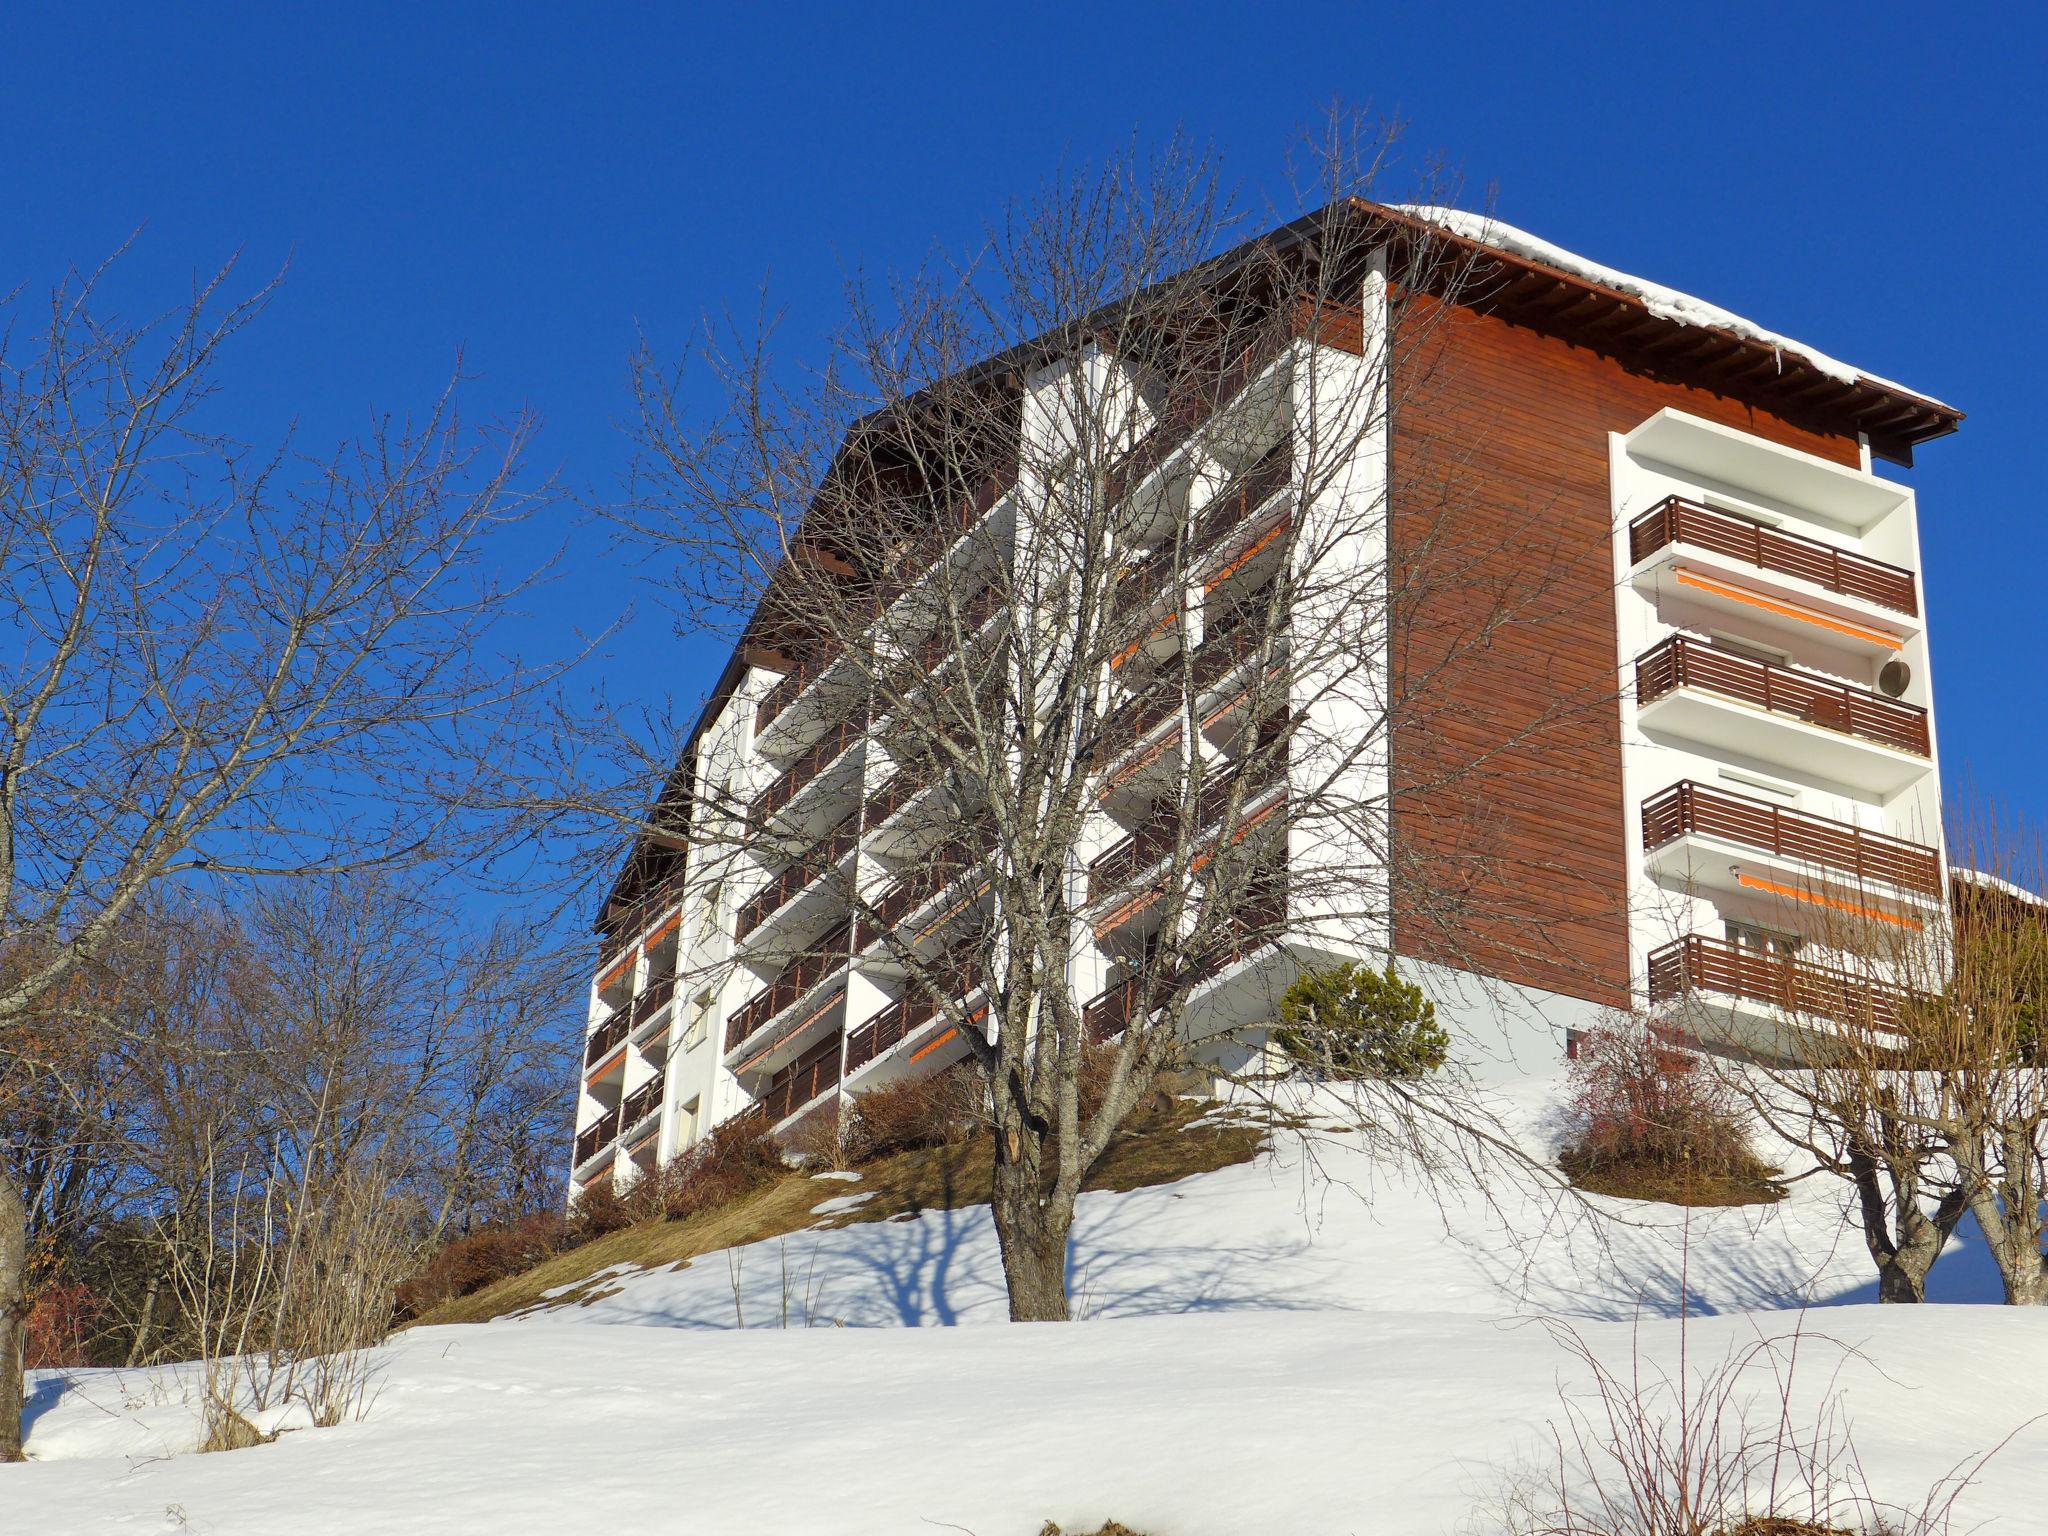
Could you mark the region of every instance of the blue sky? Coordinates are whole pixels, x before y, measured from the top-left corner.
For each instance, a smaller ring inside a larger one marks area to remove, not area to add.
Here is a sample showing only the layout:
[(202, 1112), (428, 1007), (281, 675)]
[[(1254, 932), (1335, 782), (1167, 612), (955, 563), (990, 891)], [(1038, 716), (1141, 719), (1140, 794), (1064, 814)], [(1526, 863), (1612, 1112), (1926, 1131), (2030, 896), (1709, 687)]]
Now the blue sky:
[[(285, 291), (233, 358), (225, 407), (252, 434), (296, 420), (309, 445), (361, 429), (371, 409), (423, 402), (465, 349), (472, 412), (530, 403), (546, 420), (541, 457), (571, 484), (603, 495), (621, 467), (626, 355), (639, 325), (673, 351), (703, 311), (750, 305), (766, 277), (796, 346), (832, 317), (845, 270), (911, 264), (936, 240), (958, 242), (1060, 164), (1183, 127), (1218, 144), (1249, 198), (1275, 186), (1290, 133), (1334, 95), (1406, 116), (1412, 156), (1441, 152), (1512, 222), (1606, 263), (1688, 290), (1967, 409), (1962, 435), (1927, 448), (1916, 470), (1947, 775), (2041, 813), (2044, 683), (2037, 586), (2047, 550), (2026, 465), (2041, 315), (2048, 42), (2022, 15), (1880, 5), (1557, 8), (1480, 3), (1458, 6), (530, 6), (11, 7), (0, 27), (0, 288), (40, 287), (144, 228), (121, 283), (160, 296), (238, 248), (253, 278), (292, 258)], [(563, 515), (542, 537), (569, 537), (569, 567), (530, 621), (534, 644), (610, 621), (632, 588), (598, 538)], [(661, 682), (694, 699), (719, 660), (644, 619), (598, 675), (623, 692)]]

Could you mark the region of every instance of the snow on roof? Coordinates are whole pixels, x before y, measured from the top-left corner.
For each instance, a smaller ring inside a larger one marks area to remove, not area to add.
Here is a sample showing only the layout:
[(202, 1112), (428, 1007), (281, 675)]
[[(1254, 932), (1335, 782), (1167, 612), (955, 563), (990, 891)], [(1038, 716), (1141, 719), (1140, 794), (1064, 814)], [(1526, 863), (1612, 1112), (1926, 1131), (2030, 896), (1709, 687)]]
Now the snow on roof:
[(1950, 873), (1955, 880), (1984, 889), (1993, 890), (2033, 905), (2048, 906), (2048, 898), (2001, 878), (1976, 869), (1951, 866)]
[(1951, 410), (1944, 402), (1896, 382), (1849, 365), (1821, 351), (1698, 298), (1596, 263), (1515, 227), (1487, 216), (1441, 206), (1404, 204), (1394, 206), (1410, 216), (1438, 225), (1451, 233), (1638, 298), (1652, 314), (1681, 325), (1714, 328), (1799, 356), (1827, 376), (1851, 384), (1861, 381)]

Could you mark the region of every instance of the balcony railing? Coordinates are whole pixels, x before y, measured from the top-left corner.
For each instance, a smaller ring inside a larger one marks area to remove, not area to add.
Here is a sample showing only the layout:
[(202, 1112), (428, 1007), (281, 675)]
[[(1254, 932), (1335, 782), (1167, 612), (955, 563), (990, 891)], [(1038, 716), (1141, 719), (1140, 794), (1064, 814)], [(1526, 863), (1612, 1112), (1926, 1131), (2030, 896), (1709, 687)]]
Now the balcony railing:
[[(846, 1071), (852, 1073), (886, 1052), (918, 1030), (938, 1014), (941, 1006), (924, 988), (913, 981), (904, 997), (886, 1006), (847, 1036)], [(954, 998), (966, 997), (976, 987), (966, 970), (953, 973), (939, 983), (939, 989)]]
[[(1289, 483), (1292, 473), (1291, 447), (1284, 439), (1254, 466), (1224, 488), (1207, 505), (1191, 532), (1185, 558), (1190, 566), (1202, 560), (1249, 519), (1266, 502)], [(1148, 605), (1166, 588), (1173, 573), (1176, 551), (1171, 540), (1125, 574), (1120, 583), (1119, 597), (1127, 603)]]
[[(1174, 846), (1179, 826), (1177, 808), (1169, 808), (1168, 815), (1146, 822), (1102, 852), (1088, 867), (1088, 897), (1090, 901), (1115, 890), (1168, 855)], [(1246, 769), (1234, 764), (1205, 784), (1196, 809), (1197, 834), (1206, 833), (1223, 813), (1234, 785)], [(1244, 788), (1247, 805), (1285, 779), (1285, 763), (1271, 756), (1254, 766)]]
[(1803, 578), (1836, 593), (1854, 597), (1912, 616), (1919, 614), (1915, 576), (1911, 571), (1672, 495), (1630, 524), (1630, 563), (1639, 563), (1656, 551), (1676, 543), (1686, 543), (1778, 573)]
[(673, 996), (675, 988), (675, 977), (669, 976), (652, 980), (634, 1001), (631, 1013), (631, 1028), (636, 1030), (669, 1003)]
[(828, 731), (784, 770), (782, 774), (756, 797), (754, 809), (757, 816), (765, 818), (782, 809), (825, 770), (840, 760), (850, 745), (861, 738), (864, 729), (854, 721), (845, 721)]
[(1931, 755), (1926, 711), (1881, 695), (1790, 668), (1738, 656), (1678, 634), (1639, 657), (1635, 665), (1637, 701), (1643, 707), (1681, 687), (1695, 687), (1809, 723), (1923, 757)]
[(1878, 880), (1927, 896), (1941, 894), (1940, 861), (1935, 849), (1683, 780), (1645, 803), (1642, 811), (1644, 847), (1651, 851), (1687, 833), (1716, 837), (1764, 852), (1820, 865), (1863, 881)]
[(1694, 991), (1712, 992), (1759, 1002), (1778, 1008), (1793, 1020), (1823, 1020), (1847, 1026), (1898, 1032), (1912, 995), (1837, 969), (1748, 948), (1727, 940), (1690, 934), (1654, 952), (1649, 958), (1649, 990), (1652, 1003), (1673, 1002)]
[(1206, 506), (1194, 529), (1193, 545), (1197, 555), (1205, 555), (1248, 520), (1263, 505), (1291, 482), (1293, 471), (1291, 445), (1285, 437), (1248, 470), (1227, 485)]
[(619, 1111), (619, 1125), (622, 1131), (630, 1131), (639, 1127), (642, 1122), (661, 1109), (663, 1094), (663, 1081), (659, 1076), (644, 1084), (626, 1097)]
[(759, 1102), (760, 1111), (771, 1124), (785, 1118), (837, 1084), (840, 1079), (842, 1036), (836, 1032), (771, 1078)]
[(744, 939), (765, 921), (842, 860), (853, 847), (856, 836), (855, 819), (849, 815), (785, 867), (768, 885), (741, 908), (735, 923), (735, 939)]
[(937, 893), (944, 880), (927, 866), (921, 864), (893, 880), (873, 902), (872, 917), (856, 920), (854, 946), (857, 951), (864, 951), (912, 910)]
[(850, 926), (842, 922), (806, 953), (797, 957), (764, 989), (733, 1015), (726, 1037), (726, 1050), (733, 1050), (773, 1018), (808, 994), (827, 974), (847, 962), (847, 941), (850, 935)]
[(620, 1128), (620, 1111), (613, 1110), (576, 1137), (574, 1148), (574, 1164), (580, 1168), (617, 1140)]
[[(1272, 942), (1286, 920), (1286, 885), (1284, 876), (1264, 875), (1239, 899), (1228, 923), (1221, 925), (1203, 952), (1184, 961), (1186, 983), (1191, 989)], [(1112, 984), (1083, 1006), (1083, 1027), (1091, 1038), (1100, 1041), (1127, 1027), (1142, 994), (1142, 973)], [(1176, 983), (1164, 976), (1154, 982), (1153, 997), (1169, 997)]]
[(630, 1017), (626, 1011), (616, 1013), (591, 1034), (587, 1043), (584, 1060), (586, 1068), (594, 1066), (626, 1039), (631, 1026)]
[(825, 669), (837, 653), (833, 652), (814, 652), (802, 658), (763, 696), (756, 709), (754, 728), (757, 737), (782, 714)]

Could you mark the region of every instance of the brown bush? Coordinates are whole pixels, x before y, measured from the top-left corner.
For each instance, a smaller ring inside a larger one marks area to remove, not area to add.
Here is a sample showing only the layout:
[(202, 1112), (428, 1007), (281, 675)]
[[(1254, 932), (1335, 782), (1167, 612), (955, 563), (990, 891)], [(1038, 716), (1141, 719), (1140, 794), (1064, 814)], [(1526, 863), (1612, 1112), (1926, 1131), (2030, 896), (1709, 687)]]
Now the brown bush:
[(1752, 1152), (1742, 1101), (1698, 1056), (1678, 1046), (1668, 1034), (1639, 1019), (1590, 1030), (1580, 1038), (1570, 1072), (1565, 1113), (1567, 1132), (1559, 1163), (1576, 1184), (1597, 1192), (1686, 1203), (1722, 1204), (1779, 1197), (1770, 1168)]
[(676, 1221), (722, 1206), (782, 1176), (789, 1170), (784, 1148), (761, 1117), (751, 1114), (722, 1124), (655, 1175), (629, 1193), (651, 1203), (651, 1213)]
[(443, 1245), (419, 1271), (395, 1288), (395, 1310), (400, 1320), (419, 1317), (444, 1301), (475, 1292), (501, 1278), (524, 1272), (543, 1260), (578, 1244), (567, 1219), (554, 1213), (536, 1213), (512, 1222), (490, 1224)]
[(868, 1090), (852, 1099), (844, 1137), (845, 1157), (853, 1163), (865, 1163), (896, 1152), (958, 1144), (965, 1141), (987, 1121), (986, 1094), (977, 1068), (964, 1061), (936, 1073), (905, 1078)]

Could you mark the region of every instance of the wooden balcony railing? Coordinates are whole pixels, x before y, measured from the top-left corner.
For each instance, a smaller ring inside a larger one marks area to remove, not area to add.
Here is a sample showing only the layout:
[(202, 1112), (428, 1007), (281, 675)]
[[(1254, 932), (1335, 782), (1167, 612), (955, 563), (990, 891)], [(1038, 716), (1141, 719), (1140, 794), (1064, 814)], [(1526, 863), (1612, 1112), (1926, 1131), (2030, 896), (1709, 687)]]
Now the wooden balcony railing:
[(825, 770), (840, 760), (848, 748), (863, 735), (864, 726), (855, 721), (844, 721), (828, 731), (785, 769), (781, 775), (764, 789), (754, 802), (755, 815), (767, 817), (782, 809)]
[(1856, 597), (1913, 617), (1919, 614), (1916, 581), (1911, 571), (1672, 495), (1630, 523), (1631, 563), (1639, 563), (1657, 550), (1683, 542), (1772, 571), (1809, 580), (1833, 592)]
[[(1147, 821), (1102, 852), (1088, 867), (1088, 900), (1093, 900), (1120, 887), (1171, 853), (1179, 825), (1177, 807), (1168, 807), (1160, 819)], [(1245, 768), (1232, 764), (1205, 784), (1196, 811), (1197, 837), (1208, 832), (1226, 808), (1231, 791)], [(1269, 756), (1252, 766), (1245, 788), (1246, 803), (1252, 802), (1286, 778), (1284, 761)]]
[(1926, 710), (1798, 670), (1742, 657), (1677, 634), (1639, 657), (1635, 663), (1637, 703), (1644, 706), (1681, 687), (1695, 687), (1832, 730), (1848, 734), (1923, 757), (1931, 755)]
[[(884, 1007), (847, 1036), (846, 1071), (851, 1074), (907, 1038), (938, 1014), (941, 1005), (922, 987), (911, 981), (904, 997)], [(950, 974), (939, 986), (953, 998), (963, 998), (970, 994), (977, 984), (966, 969)]]
[(944, 879), (928, 865), (920, 864), (896, 878), (879, 894), (872, 906), (872, 916), (856, 919), (854, 945), (856, 951), (864, 951), (912, 910), (937, 893)]
[(1645, 850), (1653, 850), (1686, 833), (1717, 837), (1768, 853), (1817, 864), (1863, 881), (1878, 880), (1927, 896), (1940, 896), (1940, 861), (1935, 849), (1683, 780), (1644, 803), (1642, 814)]
[(1691, 991), (1712, 992), (1764, 1003), (1782, 1010), (1793, 1020), (1826, 1020), (1846, 1026), (1897, 1032), (1912, 995), (1830, 967), (1752, 949), (1721, 939), (1690, 934), (1654, 952), (1649, 958), (1649, 990), (1652, 1003), (1677, 1001)]
[(669, 1003), (673, 996), (675, 988), (675, 977), (670, 976), (651, 980), (648, 986), (635, 998), (631, 1013), (631, 1028), (636, 1030)]
[[(1191, 532), (1185, 557), (1189, 568), (1202, 561), (1291, 480), (1292, 466), (1290, 446), (1284, 439), (1254, 466), (1224, 488), (1207, 505)], [(1118, 596), (1124, 603), (1147, 606), (1170, 584), (1177, 554), (1171, 539), (1120, 578)]]
[(574, 1165), (580, 1168), (617, 1140), (620, 1129), (620, 1115), (618, 1110), (613, 1110), (576, 1137), (574, 1149)]
[(792, 704), (825, 669), (836, 655), (836, 651), (820, 651), (802, 657), (763, 697), (757, 706), (754, 725), (755, 735), (759, 735)]
[(1254, 600), (1246, 605), (1220, 616), (1213, 628), (1205, 628), (1204, 637), (1194, 656), (1193, 675), (1196, 689), (1207, 690), (1257, 651), (1265, 626), (1261, 602)]
[(1206, 506), (1194, 529), (1193, 545), (1197, 555), (1205, 555), (1248, 520), (1262, 506), (1292, 481), (1293, 467), (1290, 442), (1285, 437), (1249, 469), (1223, 488)]
[[(1274, 941), (1286, 922), (1287, 890), (1284, 873), (1266, 873), (1240, 898), (1229, 922), (1222, 924), (1201, 953), (1184, 961), (1184, 975), (1192, 988)], [(1127, 1027), (1144, 991), (1142, 972), (1110, 985), (1083, 1006), (1083, 1026), (1091, 1038), (1100, 1041)], [(1154, 982), (1154, 999), (1169, 997), (1176, 983), (1165, 976)]]
[(855, 818), (850, 814), (793, 860), (739, 910), (735, 925), (735, 939), (744, 939), (764, 922), (841, 861), (852, 850), (856, 836)]
[(630, 1015), (623, 1010), (614, 1014), (591, 1035), (587, 1041), (584, 1060), (586, 1068), (595, 1066), (626, 1038), (631, 1026)]
[(770, 1078), (759, 1102), (759, 1110), (771, 1124), (782, 1120), (836, 1085), (840, 1079), (843, 1034), (836, 1031)]
[(663, 1094), (663, 1080), (657, 1076), (627, 1095), (619, 1111), (619, 1124), (622, 1132), (628, 1132), (639, 1127), (642, 1122), (661, 1109)]
[(826, 975), (847, 962), (850, 925), (843, 922), (818, 941), (811, 950), (797, 957), (765, 988), (732, 1016), (727, 1033), (725, 1048), (732, 1051), (764, 1025), (810, 992)]

